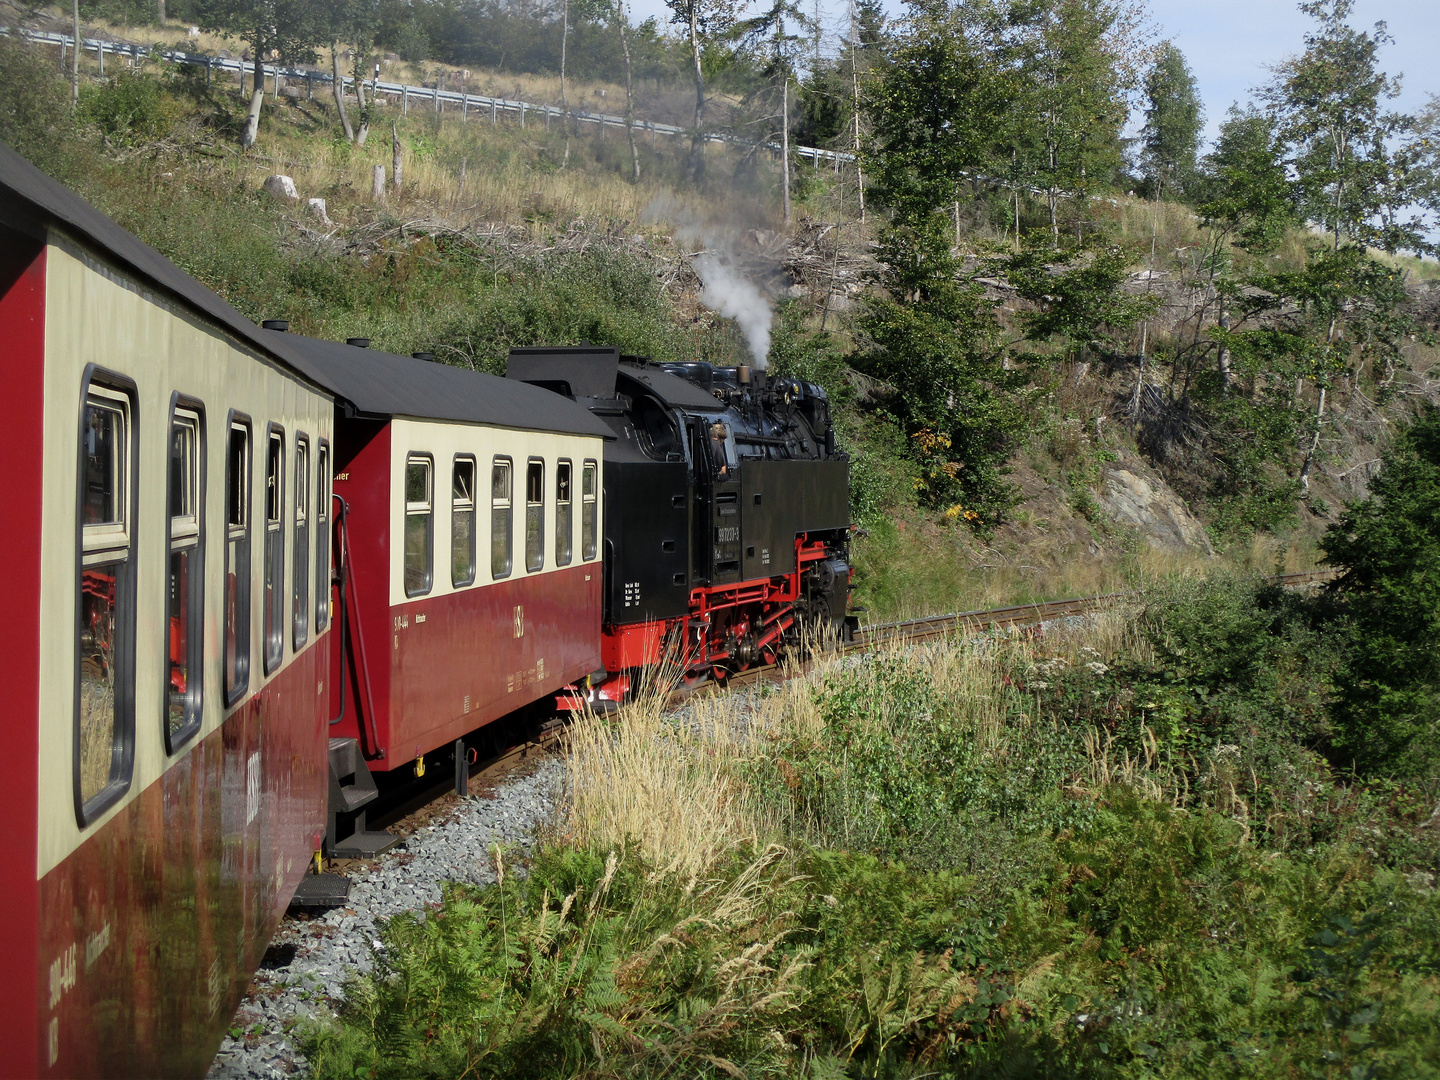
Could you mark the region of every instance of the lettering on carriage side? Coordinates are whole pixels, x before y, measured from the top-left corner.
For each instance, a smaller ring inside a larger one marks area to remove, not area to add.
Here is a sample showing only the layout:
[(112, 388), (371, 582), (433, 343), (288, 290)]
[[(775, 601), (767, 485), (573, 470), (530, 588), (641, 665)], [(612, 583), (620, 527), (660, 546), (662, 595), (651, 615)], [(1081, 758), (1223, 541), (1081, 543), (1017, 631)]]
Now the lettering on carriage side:
[(261, 792), (261, 754), (258, 750), (250, 754), (247, 765), (246, 792), (246, 825), (251, 824), (257, 816), (260, 808)]
[(427, 615), (423, 613), (417, 613), (414, 618), (415, 624), (420, 624), (426, 622), (427, 618)]
[(48, 1067), (53, 1068), (58, 1061), (59, 1053), (59, 1017), (54, 1017), (49, 1021), (48, 1032)]
[(716, 527), (716, 537), (717, 543), (738, 543), (740, 538), (738, 526)]
[(75, 986), (77, 975), (77, 945), (73, 943), (52, 961), (49, 972), (50, 997), (49, 1004), (52, 1009), (59, 1003), (64, 994)]
[(334, 481), (349, 481), (349, 476), (348, 471), (339, 473), (334, 476)]
[(111, 934), (111, 924), (107, 921), (100, 930), (92, 933), (87, 936), (85, 948), (85, 967), (87, 971), (94, 965), (110, 944)]
[(463, 710), (466, 715), (471, 711), (471, 696), (468, 694), (464, 696), (463, 705)]
[(515, 605), (513, 612), (513, 636), (518, 639), (524, 636), (524, 612), (523, 605)]
[(640, 606), (641, 593), (639, 582), (626, 582), (623, 586), (623, 606), (628, 608), (633, 606), (636, 607)]

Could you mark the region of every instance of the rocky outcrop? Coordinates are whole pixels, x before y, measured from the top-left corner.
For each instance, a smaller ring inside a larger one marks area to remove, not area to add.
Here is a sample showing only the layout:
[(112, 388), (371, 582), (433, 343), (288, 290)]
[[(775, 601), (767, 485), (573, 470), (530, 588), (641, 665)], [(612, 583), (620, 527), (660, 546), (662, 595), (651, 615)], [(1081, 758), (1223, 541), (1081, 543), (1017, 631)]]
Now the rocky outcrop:
[(1101, 505), (1116, 522), (1133, 527), (1153, 544), (1167, 548), (1196, 550), (1214, 553), (1205, 529), (1153, 468), (1138, 458), (1128, 456), (1115, 465), (1106, 469), (1097, 495)]

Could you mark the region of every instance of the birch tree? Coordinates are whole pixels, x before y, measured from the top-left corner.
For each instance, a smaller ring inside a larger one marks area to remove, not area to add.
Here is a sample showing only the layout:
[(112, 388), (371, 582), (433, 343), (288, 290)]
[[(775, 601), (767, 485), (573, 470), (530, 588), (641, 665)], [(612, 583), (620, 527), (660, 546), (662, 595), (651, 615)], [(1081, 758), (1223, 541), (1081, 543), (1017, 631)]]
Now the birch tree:
[(242, 146), (249, 148), (256, 141), (264, 97), (264, 61), (272, 55), (278, 59), (293, 62), (314, 60), (316, 45), (327, 38), (328, 21), (322, 0), (197, 0), (194, 10), (197, 20), (204, 30), (235, 35), (248, 43), (253, 61), (253, 86), (249, 111), (242, 139)]

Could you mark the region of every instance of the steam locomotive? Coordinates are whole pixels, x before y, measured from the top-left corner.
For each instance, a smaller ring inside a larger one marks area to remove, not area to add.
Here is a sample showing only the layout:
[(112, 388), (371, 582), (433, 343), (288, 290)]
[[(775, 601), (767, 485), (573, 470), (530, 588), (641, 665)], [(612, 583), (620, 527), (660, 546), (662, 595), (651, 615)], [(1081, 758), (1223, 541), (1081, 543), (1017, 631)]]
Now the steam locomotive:
[(849, 638), (856, 621), (846, 612), (850, 579), (848, 456), (838, 449), (826, 391), (807, 380), (768, 377), (766, 371), (693, 362), (655, 363), (605, 347), (512, 349), (506, 375), (572, 399), (606, 424), (616, 437), (605, 448), (606, 498), (601, 682), (592, 681), (586, 696), (591, 704), (620, 701), (630, 689), (634, 669), (664, 662), (688, 684), (775, 662), (785, 648), (797, 645), (806, 633)]
[(203, 1076), (269, 939), (319, 852), (371, 856), (396, 840), (368, 826), (380, 788), (451, 767), (462, 791), (471, 757), (503, 725), (552, 706), (607, 708), (626, 696), (639, 668), (668, 661), (689, 682), (773, 661), (809, 633), (848, 635), (848, 470), (820, 387), (747, 369), (645, 361), (602, 348), (515, 350), (507, 379), (288, 332), (282, 320), (258, 325), (74, 194), (0, 144), (0, 381), (8, 416), (0, 441), (0, 562), (10, 573), (0, 597), (0, 682), (7, 690), (0, 786), (7, 794), (13, 851), (0, 867), (7, 917), (0, 925), (0, 1076)]

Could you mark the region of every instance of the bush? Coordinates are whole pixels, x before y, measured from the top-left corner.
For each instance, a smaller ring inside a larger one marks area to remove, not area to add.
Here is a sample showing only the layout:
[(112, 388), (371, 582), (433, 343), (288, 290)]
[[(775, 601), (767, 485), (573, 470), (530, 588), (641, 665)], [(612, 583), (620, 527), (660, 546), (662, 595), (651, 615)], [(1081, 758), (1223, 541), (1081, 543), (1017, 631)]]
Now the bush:
[(35, 46), (31, 46), (14, 37), (0, 35), (0, 140), (41, 169), (62, 178), (71, 172), (67, 167), (69, 154), (73, 152), (72, 127), (68, 111), (69, 86), (57, 72), (54, 63)]
[(82, 89), (78, 114), (81, 120), (95, 125), (107, 139), (117, 143), (140, 144), (163, 139), (172, 131), (179, 116), (178, 106), (163, 90), (159, 81), (140, 72), (123, 71), (98, 85), (85, 85)]

